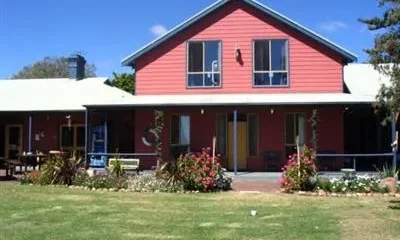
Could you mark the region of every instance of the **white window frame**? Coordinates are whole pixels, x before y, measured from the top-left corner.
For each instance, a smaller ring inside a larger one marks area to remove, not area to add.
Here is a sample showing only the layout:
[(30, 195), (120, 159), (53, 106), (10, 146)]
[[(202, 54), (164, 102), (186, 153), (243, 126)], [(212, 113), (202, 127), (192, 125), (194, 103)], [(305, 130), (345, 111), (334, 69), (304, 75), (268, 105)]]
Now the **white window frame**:
[[(256, 39), (254, 40), (253, 41), (253, 87), (259, 88), (263, 88), (268, 87), (268, 88), (281, 87), (288, 87), (290, 79), (289, 78), (289, 40), (287, 39)], [(272, 70), (272, 41), (285, 41), (286, 43), (286, 70)], [(255, 69), (256, 63), (256, 59), (255, 46), (256, 42), (268, 42), (269, 46), (269, 71), (256, 71)], [(271, 74), (275, 74), (273, 73), (286, 73), (287, 75), (287, 82), (286, 84), (276, 85), (272, 85), (272, 78)], [(257, 85), (255, 82), (255, 74), (260, 74), (261, 72), (261, 74), (266, 73), (270, 74), (269, 81), (269, 85)]]
[[(206, 40), (202, 41), (189, 41), (187, 42), (186, 61), (186, 66), (187, 76), (186, 87), (189, 88), (220, 88), (222, 85), (222, 42), (219, 40)], [(203, 71), (201, 72), (190, 72), (189, 69), (189, 60), (190, 62), (189, 56), (189, 52), (190, 44), (192, 43), (202, 43), (203, 47)], [(206, 66), (205, 61), (206, 50), (205, 45), (206, 42), (218, 42), (219, 50), (219, 57), (218, 61), (219, 66), (219, 70), (218, 72), (212, 71), (204, 71)], [(206, 86), (205, 83), (206, 75), (209, 74), (219, 74), (220, 78), (219, 83), (218, 85), (210, 86)], [(189, 75), (202, 75), (203, 77), (203, 85), (201, 86), (189, 86)]]

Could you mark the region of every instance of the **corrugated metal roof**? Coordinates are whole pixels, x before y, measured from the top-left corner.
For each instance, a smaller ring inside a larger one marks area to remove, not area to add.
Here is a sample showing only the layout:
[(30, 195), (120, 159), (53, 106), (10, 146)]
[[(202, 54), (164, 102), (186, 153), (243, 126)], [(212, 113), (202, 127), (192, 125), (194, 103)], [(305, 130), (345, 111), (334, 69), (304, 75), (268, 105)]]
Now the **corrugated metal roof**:
[(19, 79), (11, 80), (0, 80), (0, 112), (22, 112), (45, 111), (85, 111), (84, 104), (99, 104), (114, 101), (122, 100), (133, 96), (130, 94), (114, 87), (105, 84), (108, 78), (88, 78), (78, 81), (65, 78), (57, 79), (29, 79), (23, 80)]
[(350, 64), (344, 67), (344, 81), (347, 87), (351, 94), (366, 96), (371, 96), (375, 97), (378, 93), (379, 89), (381, 88), (382, 84), (388, 85), (390, 84), (390, 80), (389, 76), (387, 76), (374, 69), (374, 66), (370, 64)]
[(352, 94), (338, 93), (285, 93), (281, 94), (202, 94), (180, 95), (146, 95), (134, 96), (131, 98), (104, 104), (99, 103), (97, 104), (85, 105), (89, 107), (128, 107), (163, 106), (236, 106), (279, 105), (324, 105), (347, 104), (369, 104), (375, 102), (375, 98), (371, 96), (360, 96)]
[[(279, 13), (259, 2), (254, 0), (243, 0), (243, 2), (247, 3), (256, 8), (262, 11), (266, 14), (284, 23), (329, 48), (343, 56), (347, 62), (353, 62), (357, 60), (356, 55), (309, 29), (293, 20), (290, 19), (282, 14)], [(187, 28), (196, 22), (232, 0), (220, 0), (205, 9), (200, 12), (177, 26), (166, 33), (125, 58), (122, 61), (122, 65), (126, 66), (130, 66), (134, 65), (136, 59), (140, 57), (145, 54), (169, 39), (178, 33)]]

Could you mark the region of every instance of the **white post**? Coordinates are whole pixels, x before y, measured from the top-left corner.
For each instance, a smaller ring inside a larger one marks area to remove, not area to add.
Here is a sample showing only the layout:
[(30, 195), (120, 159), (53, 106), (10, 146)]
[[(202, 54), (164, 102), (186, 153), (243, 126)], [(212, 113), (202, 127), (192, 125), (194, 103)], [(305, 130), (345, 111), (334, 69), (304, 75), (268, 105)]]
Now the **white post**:
[(238, 171), (238, 141), (237, 120), (238, 122), (237, 110), (234, 110), (234, 114), (233, 114), (234, 119), (233, 128), (233, 151), (234, 169), (234, 174), (237, 175)]
[(31, 153), (32, 153), (32, 115), (29, 115), (29, 127), (28, 131), (29, 129), (28, 135), (29, 133), (28, 138), (28, 152)]

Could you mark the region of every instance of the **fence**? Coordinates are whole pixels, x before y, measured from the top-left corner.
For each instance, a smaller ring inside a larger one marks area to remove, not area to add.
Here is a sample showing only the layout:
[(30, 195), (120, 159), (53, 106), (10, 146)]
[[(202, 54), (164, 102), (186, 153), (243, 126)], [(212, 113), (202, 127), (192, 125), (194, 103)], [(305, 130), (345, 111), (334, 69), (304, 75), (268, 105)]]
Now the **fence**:
[[(397, 159), (394, 153), (392, 152), (390, 153), (382, 153), (360, 154), (317, 154), (317, 159), (319, 159), (319, 162), (334, 162), (331, 160), (336, 159), (341, 158), (345, 159), (343, 160), (345, 164), (349, 161), (351, 162), (351, 166), (344, 166), (347, 167), (352, 168), (357, 171), (357, 166), (360, 161), (358, 160), (363, 159), (370, 158), (374, 158), (378, 160), (375, 164), (370, 164), (370, 167), (374, 167), (376, 164), (376, 167), (381, 167), (381, 164), (382, 166), (384, 161), (386, 165), (387, 164), (391, 165), (397, 168)], [(331, 161), (320, 161), (322, 160), (329, 160)], [(384, 160), (382, 162), (382, 159), (386, 159)]]

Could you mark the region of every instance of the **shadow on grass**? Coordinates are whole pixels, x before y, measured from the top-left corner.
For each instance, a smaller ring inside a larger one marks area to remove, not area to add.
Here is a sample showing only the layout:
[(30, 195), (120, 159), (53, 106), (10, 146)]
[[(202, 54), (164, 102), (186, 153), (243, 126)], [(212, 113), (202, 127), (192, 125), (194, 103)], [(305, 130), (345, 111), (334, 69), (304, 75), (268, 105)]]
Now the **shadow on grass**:
[(392, 204), (387, 207), (393, 210), (400, 210), (400, 200), (392, 200), (391, 199), (390, 204)]

